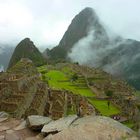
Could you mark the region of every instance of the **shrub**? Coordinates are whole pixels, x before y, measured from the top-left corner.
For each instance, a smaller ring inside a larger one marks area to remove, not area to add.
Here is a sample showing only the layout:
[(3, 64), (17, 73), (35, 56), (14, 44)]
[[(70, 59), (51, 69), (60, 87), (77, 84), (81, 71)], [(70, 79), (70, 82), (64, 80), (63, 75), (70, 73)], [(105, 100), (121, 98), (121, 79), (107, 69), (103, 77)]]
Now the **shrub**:
[(105, 92), (106, 96), (111, 97), (113, 96), (113, 91), (109, 90), (108, 90), (106, 91)]
[(74, 81), (78, 80), (78, 75), (76, 73), (72, 75), (71, 80)]

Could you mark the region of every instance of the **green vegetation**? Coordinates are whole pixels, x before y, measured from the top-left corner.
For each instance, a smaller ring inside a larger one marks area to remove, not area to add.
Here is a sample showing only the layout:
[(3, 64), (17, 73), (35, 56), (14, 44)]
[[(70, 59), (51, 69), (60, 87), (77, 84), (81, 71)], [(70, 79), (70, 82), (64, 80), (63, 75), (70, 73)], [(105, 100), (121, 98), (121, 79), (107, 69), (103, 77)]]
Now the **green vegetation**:
[(71, 79), (73, 82), (77, 80), (78, 80), (78, 75), (75, 73), (74, 73), (71, 78)]
[(67, 115), (71, 115), (76, 114), (76, 106), (74, 105), (70, 108), (68, 108)]
[[(94, 95), (90, 89), (86, 86), (86, 83), (80, 83), (78, 80), (73, 82), (73, 81), (70, 80), (72, 79), (68, 79), (70, 78), (66, 76), (63, 72), (56, 70), (52, 70), (50, 71), (46, 74), (46, 78), (48, 79), (49, 86), (53, 88), (54, 89), (63, 89), (71, 91), (76, 94), (80, 94), (80, 95), (88, 97), (92, 97)], [(84, 84), (84, 88), (83, 86)]]
[(134, 93), (136, 97), (140, 98), (140, 90), (139, 92), (138, 90)]
[(127, 121), (123, 123), (125, 125), (130, 128), (133, 128), (135, 124), (133, 124), (135, 123), (131, 121)]
[[(72, 92), (75, 94), (80, 94), (81, 96), (88, 97), (89, 102), (103, 115), (105, 116), (109, 116), (117, 114), (121, 113), (120, 112), (120, 110), (112, 104), (110, 102), (110, 106), (108, 108), (108, 100), (97, 100), (94, 93), (88, 87), (84, 77), (81, 75), (77, 75), (79, 74), (74, 71), (72, 71), (70, 67), (66, 66), (62, 67), (64, 68), (59, 68), (59, 69), (55, 67), (54, 69), (48, 70), (49, 68), (47, 70), (47, 66), (42, 66), (38, 68), (38, 70), (41, 74), (42, 72), (43, 81), (47, 81), (50, 87), (54, 89), (65, 90), (67, 90)], [(75, 110), (73, 106), (72, 108), (68, 110), (68, 114), (74, 114)], [(112, 92), (110, 96), (110, 91), (109, 93), (110, 97), (112, 94)]]
[(113, 91), (109, 90), (108, 90), (106, 91), (105, 92), (106, 96), (111, 97), (113, 96)]
[(107, 101), (108, 102), (107, 100), (103, 100), (89, 99), (89, 101), (92, 105), (96, 106), (95, 107), (102, 115), (109, 116), (117, 114), (121, 113), (119, 112), (121, 111), (112, 104), (110, 104), (109, 108), (108, 105)]

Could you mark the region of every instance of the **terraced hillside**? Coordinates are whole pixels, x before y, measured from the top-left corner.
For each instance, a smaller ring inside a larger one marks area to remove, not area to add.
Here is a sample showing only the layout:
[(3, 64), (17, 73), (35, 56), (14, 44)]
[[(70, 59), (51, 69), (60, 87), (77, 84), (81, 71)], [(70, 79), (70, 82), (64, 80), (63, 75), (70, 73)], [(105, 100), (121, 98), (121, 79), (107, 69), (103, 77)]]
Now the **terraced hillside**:
[(23, 59), (19, 62), (7, 72), (2, 74), (0, 77), (0, 94), (1, 98), (0, 103), (0, 110), (2, 110), (8, 112), (14, 116), (17, 117), (22, 117), (24, 116), (26, 111), (29, 107), (32, 102), (34, 97), (36, 93), (38, 88), (37, 86), (40, 79), (39, 73), (38, 73), (36, 69), (33, 65), (31, 61), (27, 59)]
[(97, 114), (101, 114), (101, 115), (113, 117), (121, 122), (126, 122), (129, 126), (129, 120), (134, 120), (133, 119), (136, 114), (137, 116), (137, 108), (135, 105), (135, 98), (134, 94), (135, 90), (128, 85), (127, 84), (127, 83), (119, 79), (113, 78), (112, 76), (105, 72), (98, 69), (91, 68), (84, 66), (79, 66), (78, 64), (60, 63), (55, 65), (42, 66), (38, 68), (38, 72), (42, 73), (42, 80), (48, 84), (51, 90), (59, 90), (68, 91), (72, 93), (74, 95), (79, 95), (87, 99), (90, 104), (94, 107)]
[(6, 72), (0, 74), (0, 98), (1, 96), (0, 105), (0, 109), (1, 111), (5, 111), (11, 114), (12, 116), (20, 118), (23, 117), (25, 118), (29, 115), (43, 115), (51, 117), (53, 119), (57, 119), (70, 114), (77, 114), (80, 112), (79, 116), (83, 116), (89, 114), (95, 113), (95, 109), (91, 106), (86, 98), (79, 95), (73, 95), (70, 91), (62, 90), (55, 90), (51, 89), (51, 93), (49, 88), (48, 87), (48, 83), (41, 81), (41, 75), (33, 64), (31, 60), (23, 58), (13, 67)]
[(0, 105), (0, 110), (5, 111), (11, 114), (12, 116), (20, 118), (25, 118), (29, 115), (42, 115), (50, 117), (55, 120), (64, 116), (72, 114), (76, 114), (79, 116), (84, 116), (93, 114), (95, 115), (99, 114), (105, 116), (109, 116), (121, 122), (123, 122), (127, 125), (132, 127), (138, 115), (138, 110), (135, 99), (135, 92), (133, 88), (132, 88), (124, 82), (118, 79), (114, 79), (113, 77), (106, 73), (98, 69), (96, 69), (78, 65), (79, 64), (60, 63), (53, 65), (42, 66), (37, 68), (33, 65), (32, 61), (24, 58), (20, 60), (17, 64), (6, 72), (0, 74), (0, 98), (1, 96)]

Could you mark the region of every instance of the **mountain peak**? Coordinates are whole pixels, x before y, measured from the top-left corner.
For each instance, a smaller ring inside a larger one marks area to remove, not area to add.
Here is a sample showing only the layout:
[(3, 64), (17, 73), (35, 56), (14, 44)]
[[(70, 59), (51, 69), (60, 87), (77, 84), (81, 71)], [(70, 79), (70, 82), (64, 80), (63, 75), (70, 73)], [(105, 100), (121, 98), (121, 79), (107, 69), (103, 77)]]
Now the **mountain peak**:
[(20, 43), (24, 42), (29, 43), (27, 42), (32, 42), (33, 43), (30, 38), (24, 38)]
[(24, 39), (19, 43), (15, 49), (15, 50), (13, 54), (9, 64), (9, 68), (13, 66), (19, 61), (23, 58), (27, 58), (33, 61), (33, 62), (36, 66), (40, 65), (44, 63), (44, 59), (42, 55), (31, 40), (29, 39), (31, 38), (26, 38)]
[(27, 37), (28, 38), (23, 39), (23, 41), (30, 41), (31, 39)]
[(24, 39), (19, 43), (17, 47), (21, 47), (26, 48), (28, 47), (35, 48), (35, 46), (33, 42), (30, 38), (26, 38)]
[[(66, 32), (65, 33), (58, 46), (49, 51), (50, 57), (50, 59), (67, 59), (69, 51), (70, 53), (75, 44), (81, 40), (83, 38), (84, 38), (88, 37), (89, 33), (93, 31), (94, 30), (93, 34), (92, 32), (92, 37), (100, 41), (95, 41), (98, 42), (94, 45), (97, 46), (102, 46), (108, 42), (108, 36), (98, 17), (98, 16), (94, 10), (95, 9), (89, 8), (91, 7), (86, 7), (79, 13), (74, 17)], [(93, 47), (95, 46), (93, 45), (92, 45)], [(102, 42), (104, 43), (101, 43)]]
[(89, 7), (87, 7), (85, 8), (80, 12), (94, 12), (93, 8)]

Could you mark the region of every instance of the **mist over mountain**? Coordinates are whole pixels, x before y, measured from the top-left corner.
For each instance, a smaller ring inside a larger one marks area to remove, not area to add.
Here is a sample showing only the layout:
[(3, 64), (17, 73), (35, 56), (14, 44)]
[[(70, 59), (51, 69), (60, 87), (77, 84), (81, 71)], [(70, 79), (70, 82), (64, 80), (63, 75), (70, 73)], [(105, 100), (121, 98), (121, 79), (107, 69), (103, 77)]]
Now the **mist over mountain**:
[(8, 63), (9, 63), (11, 57), (14, 50), (13, 46), (8, 45), (4, 44), (0, 44), (0, 69), (2, 70), (7, 68), (8, 67)]
[(47, 52), (50, 59), (64, 59), (69, 60), (73, 62), (78, 62), (85, 65), (92, 66), (97, 68), (101, 68), (117, 77), (119, 77), (123, 79), (125, 79), (136, 88), (140, 90), (140, 77), (139, 73), (140, 67), (140, 42), (130, 39), (125, 39), (112, 33), (108, 34), (109, 33), (103, 24), (101, 23), (99, 18), (95, 12), (92, 8), (86, 8), (80, 12), (72, 21), (68, 29), (65, 33), (63, 37), (58, 46), (49, 51), (49, 49)]
[[(101, 25), (97, 16), (93, 9), (88, 7), (83, 10), (77, 15), (75, 17), (72, 21), (71, 23), (60, 42), (59, 45), (51, 50), (50, 49), (49, 57), (53, 59), (67, 59), (68, 57), (68, 52), (70, 52), (73, 47), (80, 39), (85, 37), (89, 35), (89, 34), (93, 34), (93, 35), (97, 41), (96, 42), (96, 46), (103, 46), (103, 44), (107, 44), (108, 42), (108, 38), (107, 34), (105, 30)], [(91, 30), (91, 28), (95, 28), (93, 29), (95, 30)], [(102, 40), (103, 41), (98, 41), (98, 40)], [(94, 27), (93, 26), (94, 24)]]

